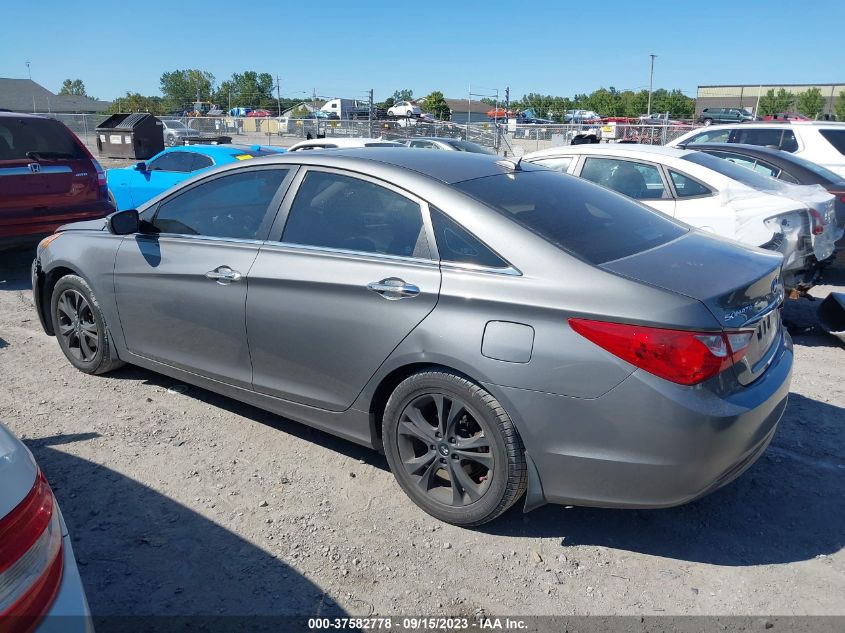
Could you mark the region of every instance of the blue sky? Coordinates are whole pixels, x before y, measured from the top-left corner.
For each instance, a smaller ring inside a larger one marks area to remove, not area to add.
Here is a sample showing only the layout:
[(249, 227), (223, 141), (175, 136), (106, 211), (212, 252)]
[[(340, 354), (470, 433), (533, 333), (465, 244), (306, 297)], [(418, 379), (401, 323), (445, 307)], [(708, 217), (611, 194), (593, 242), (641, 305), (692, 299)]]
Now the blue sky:
[(3, 6), (3, 37), (0, 46), (0, 77), (27, 78), (26, 60), (31, 62), (32, 79), (57, 92), (64, 78), (81, 78), (91, 95), (110, 100), (130, 90), (157, 95), (162, 71), (191, 67), (212, 71), (218, 83), (237, 71), (252, 70), (280, 75), (282, 96), (297, 97), (314, 90), (321, 96), (361, 97), (371, 87), (379, 101), (401, 88), (411, 88), (418, 97), (439, 89), (448, 97), (465, 98), (468, 91), (484, 94), (510, 86), (512, 99), (529, 92), (569, 96), (603, 87), (640, 89), (648, 86), (649, 53), (656, 53), (654, 87), (679, 88), (693, 97), (698, 84), (845, 82), (845, 49), (842, 45), (845, 2), (834, 0), (812, 3), (747, 0), (666, 1), (660, 0), (581, 2), (525, 0), (471, 2), (430, 0), (357, 2), (277, 0), (107, 2), (99, 6), (56, 0), (10, 3)]

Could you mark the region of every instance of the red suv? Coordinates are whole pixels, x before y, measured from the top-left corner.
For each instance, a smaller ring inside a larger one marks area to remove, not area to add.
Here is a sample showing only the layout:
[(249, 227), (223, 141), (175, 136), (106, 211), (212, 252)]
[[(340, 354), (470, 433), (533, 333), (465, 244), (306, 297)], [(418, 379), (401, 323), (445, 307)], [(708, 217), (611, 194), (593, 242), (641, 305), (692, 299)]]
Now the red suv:
[(77, 137), (64, 124), (46, 117), (0, 111), (0, 244), (22, 241), (50, 233), (63, 224), (80, 220), (101, 218), (115, 210), (109, 201), (105, 173), (100, 165)]

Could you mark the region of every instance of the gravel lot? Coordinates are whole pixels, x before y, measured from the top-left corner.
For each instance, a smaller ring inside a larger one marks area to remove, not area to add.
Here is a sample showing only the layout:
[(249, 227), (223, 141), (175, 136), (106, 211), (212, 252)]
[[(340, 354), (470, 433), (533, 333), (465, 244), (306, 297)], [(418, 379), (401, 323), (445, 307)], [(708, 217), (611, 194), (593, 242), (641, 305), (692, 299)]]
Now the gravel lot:
[[(805, 299), (789, 302), (786, 316), (795, 331), (796, 359), (791, 401), (772, 446), (752, 469), (732, 485), (688, 506), (660, 511), (621, 511), (547, 506), (524, 516), (518, 506), (494, 523), (472, 531), (443, 524), (422, 513), (399, 491), (382, 456), (285, 419), (131, 366), (104, 377), (85, 376), (67, 364), (55, 340), (42, 333), (31, 303), (28, 274), (30, 252), (0, 253), (0, 420), (26, 441), (53, 485), (70, 530), (92, 611), (97, 615), (152, 614), (381, 614), (472, 615), (483, 609), (487, 614), (794, 615), (844, 615), (845, 603), (845, 348), (813, 327), (815, 304)], [(845, 287), (845, 260), (841, 260), (814, 296)]]

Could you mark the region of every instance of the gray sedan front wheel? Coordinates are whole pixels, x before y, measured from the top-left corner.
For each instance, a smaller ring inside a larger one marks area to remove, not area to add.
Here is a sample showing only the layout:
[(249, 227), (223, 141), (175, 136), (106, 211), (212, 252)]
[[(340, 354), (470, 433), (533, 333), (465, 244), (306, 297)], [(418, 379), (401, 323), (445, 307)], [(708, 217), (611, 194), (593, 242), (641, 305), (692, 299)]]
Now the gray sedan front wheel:
[(483, 388), (457, 373), (430, 369), (411, 376), (398, 385), (388, 400), (383, 421), (383, 437), (386, 456), (399, 485), (418, 506), (440, 520), (462, 526), (480, 525), (498, 517), (516, 502), (526, 490), (527, 476), (523, 445), (510, 418), (495, 398)]
[(53, 320), (53, 329), (62, 350), (69, 361), (79, 370), (91, 374), (102, 374), (123, 365), (112, 348), (109, 332), (97, 301), (90, 287), (84, 279), (76, 275), (66, 275), (57, 282), (53, 290), (51, 301), (51, 312)]

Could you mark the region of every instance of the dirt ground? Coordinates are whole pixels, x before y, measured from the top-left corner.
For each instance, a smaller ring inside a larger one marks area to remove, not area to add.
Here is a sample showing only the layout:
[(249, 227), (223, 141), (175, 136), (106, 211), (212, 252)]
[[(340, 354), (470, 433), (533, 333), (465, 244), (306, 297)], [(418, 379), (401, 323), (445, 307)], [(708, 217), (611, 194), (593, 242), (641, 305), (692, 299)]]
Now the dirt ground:
[[(0, 253), (0, 420), (28, 444), (54, 487), (71, 535), (92, 610), (97, 615), (154, 614), (463, 615), (486, 614), (789, 615), (843, 615), (845, 604), (845, 347), (815, 328), (815, 301), (790, 301), (785, 313), (794, 330), (796, 356), (790, 404), (772, 445), (755, 466), (733, 484), (693, 504), (660, 511), (623, 511), (547, 506), (526, 515), (517, 506), (493, 523), (471, 531), (440, 523), (421, 512), (401, 493), (381, 455), (293, 422), (145, 370), (127, 367), (104, 377), (84, 376), (65, 361), (55, 340), (42, 333), (31, 303), (28, 275), (30, 252)], [(812, 290), (818, 298), (845, 285), (845, 260), (841, 260), (824, 285)]]

